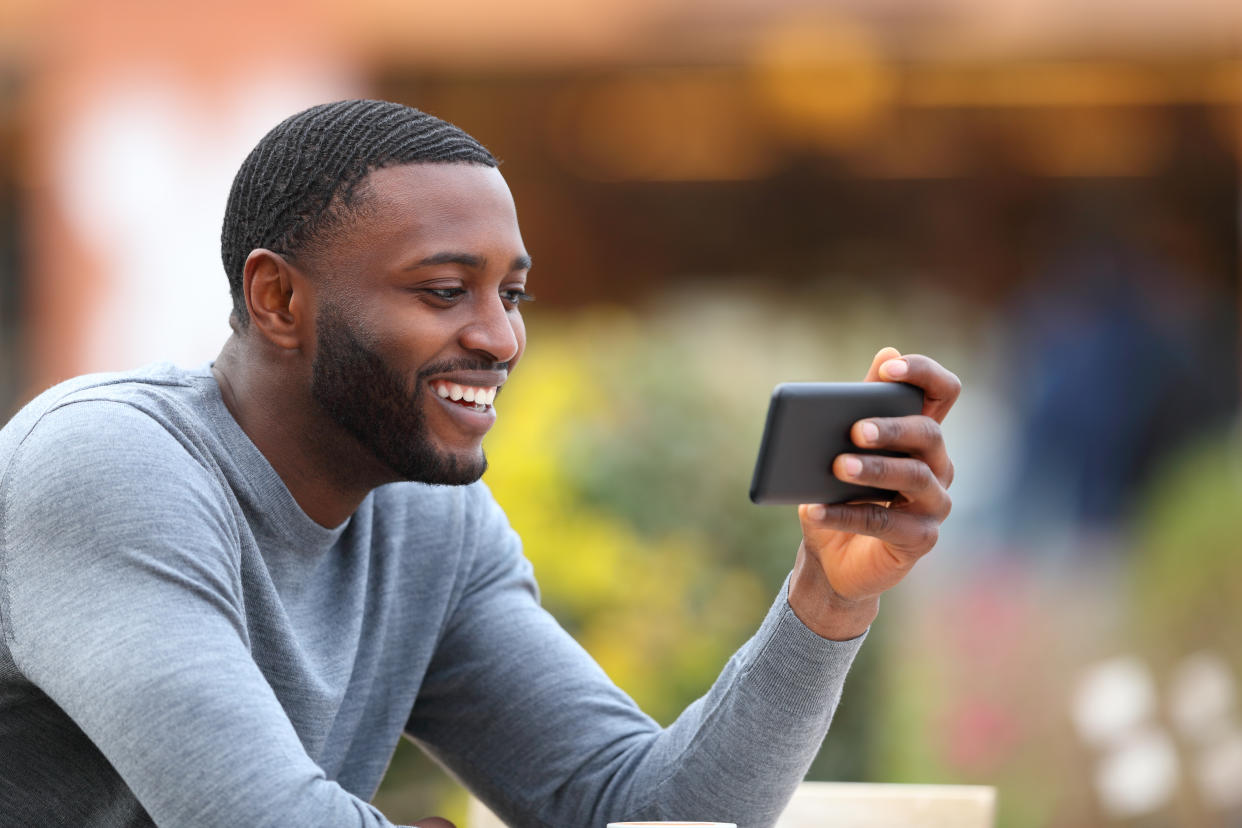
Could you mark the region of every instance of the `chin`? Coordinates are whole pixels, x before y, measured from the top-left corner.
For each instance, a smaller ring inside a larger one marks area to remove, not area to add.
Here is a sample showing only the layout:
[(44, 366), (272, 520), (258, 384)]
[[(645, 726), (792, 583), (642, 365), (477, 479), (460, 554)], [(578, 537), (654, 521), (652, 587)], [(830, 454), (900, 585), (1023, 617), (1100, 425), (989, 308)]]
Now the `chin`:
[(444, 451), (419, 451), (388, 463), (400, 480), (435, 485), (452, 485), (457, 486), (473, 484), (479, 480), (487, 469), (486, 457), (481, 449), (471, 451), (450, 452)]

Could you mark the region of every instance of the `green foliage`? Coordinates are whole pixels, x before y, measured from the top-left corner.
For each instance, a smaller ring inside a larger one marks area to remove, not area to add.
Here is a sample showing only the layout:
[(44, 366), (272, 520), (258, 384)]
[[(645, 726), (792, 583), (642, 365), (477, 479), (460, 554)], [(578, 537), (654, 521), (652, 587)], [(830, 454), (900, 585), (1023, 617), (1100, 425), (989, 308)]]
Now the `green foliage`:
[(1198, 649), (1209, 649), (1231, 657), (1238, 666), (1242, 650), (1237, 632), (1242, 626), (1242, 442), (1236, 435), (1213, 435), (1182, 453), (1160, 473), (1146, 499), (1135, 530), (1137, 553), (1130, 575), (1136, 626), (1145, 651), (1163, 663)]

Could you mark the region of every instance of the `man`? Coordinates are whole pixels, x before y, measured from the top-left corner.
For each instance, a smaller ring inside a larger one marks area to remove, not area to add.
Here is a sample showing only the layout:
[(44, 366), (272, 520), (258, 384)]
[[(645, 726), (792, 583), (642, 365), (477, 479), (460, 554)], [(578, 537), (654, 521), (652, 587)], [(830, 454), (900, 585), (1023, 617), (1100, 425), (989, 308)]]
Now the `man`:
[(530, 266), (508, 189), (491, 155), (464, 132), (413, 109), (376, 101), (346, 101), (312, 108), (281, 123), (260, 142), (239, 170), (227, 207), (221, 248), (234, 299), (233, 334), (211, 367), (189, 372), (167, 366), (78, 378), (41, 394), (0, 432), (0, 823), (26, 825), (373, 826), (390, 824), (369, 803), (402, 732), (416, 740), (514, 826), (599, 826), (618, 819), (726, 819), (747, 827), (771, 823), (804, 773), (828, 727), (846, 672), (884, 592), (930, 549), (949, 506), (950, 466), (938, 425), (958, 394), (957, 379), (928, 358), (880, 351), (867, 379), (910, 381), (926, 390), (925, 416), (863, 422), (853, 428), (859, 445), (906, 450), (911, 459), (842, 456), (833, 467), (840, 476), (901, 491), (897, 505), (801, 506), (803, 537), (790, 579), (754, 638), (735, 655), (711, 690), (665, 730), (640, 712), (538, 605), (535, 584), (516, 537), (484, 485), (481, 442), (526, 342), (520, 311)]

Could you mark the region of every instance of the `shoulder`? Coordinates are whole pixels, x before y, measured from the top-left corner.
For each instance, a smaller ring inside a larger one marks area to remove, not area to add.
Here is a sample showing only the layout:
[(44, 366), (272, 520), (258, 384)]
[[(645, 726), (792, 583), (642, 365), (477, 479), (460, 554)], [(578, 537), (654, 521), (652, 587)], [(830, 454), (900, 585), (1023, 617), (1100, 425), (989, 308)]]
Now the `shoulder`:
[(155, 363), (129, 371), (86, 374), (66, 380), (48, 388), (33, 399), (13, 418), (13, 422), (51, 410), (61, 404), (84, 398), (107, 398), (114, 399), (137, 398), (144, 395), (176, 393), (176, 389), (190, 389), (198, 379), (210, 376), (206, 369), (192, 371), (183, 369), (169, 363)]
[(194, 375), (171, 366), (159, 365), (125, 373), (86, 375), (52, 387), (27, 404), (0, 432), (0, 472), (7, 471), (24, 456), (34, 455), (39, 460), (72, 457), (76, 465), (108, 454), (123, 454), (148, 448), (158, 448), (161, 441), (150, 444), (152, 436), (193, 427), (195, 417), (191, 401), (196, 393), (192, 380)]
[(50, 429), (49, 422), (60, 424), (79, 412), (70, 410), (69, 415), (59, 414), (77, 403), (90, 402), (110, 402), (126, 404), (139, 409), (159, 410), (179, 400), (187, 400), (195, 394), (195, 380), (202, 376), (165, 364), (158, 364), (127, 372), (84, 375), (58, 384), (41, 393), (22, 408), (0, 431), (0, 466), (7, 462), (12, 453), (37, 429), (44, 432)]
[[(171, 413), (188, 389), (172, 375), (166, 381), (85, 378), (50, 390), (21, 412), (0, 434), (0, 617), (42, 618), (38, 605), (54, 594), (59, 605), (71, 599), (93, 606), (90, 594), (99, 588), (125, 591), (142, 579), (185, 584), (220, 595), (235, 594), (238, 524), (218, 479), (195, 453), (186, 435), (192, 427), (175, 425), (183, 415)], [(4, 634), (14, 637), (13, 621)]]
[(195, 417), (190, 399), (196, 393), (191, 375), (167, 365), (128, 374), (91, 375), (51, 388), (24, 408), (0, 433), (0, 513), (12, 519), (14, 511), (121, 515), (128, 504), (156, 505), (162, 497), (174, 503), (179, 499), (200, 499), (211, 487), (211, 477), (194, 448)]

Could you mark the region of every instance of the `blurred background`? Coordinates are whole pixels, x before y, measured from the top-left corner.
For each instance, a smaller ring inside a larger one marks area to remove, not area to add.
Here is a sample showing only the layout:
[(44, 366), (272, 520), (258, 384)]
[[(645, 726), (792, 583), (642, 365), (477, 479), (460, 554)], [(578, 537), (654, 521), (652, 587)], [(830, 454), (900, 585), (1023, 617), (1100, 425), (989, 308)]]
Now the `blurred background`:
[[(0, 412), (10, 413), (45, 386), (79, 373), (167, 360), (193, 366), (211, 359), (227, 336), (228, 292), (217, 248), (230, 179), (251, 146), (284, 116), (321, 101), (365, 95), (403, 101), (461, 125), (502, 159), (534, 261), (529, 350), (488, 440), (489, 482), (525, 540), (549, 608), (648, 711), (666, 723), (708, 687), (731, 652), (753, 632), (791, 565), (799, 536), (793, 508), (751, 506), (745, 495), (771, 387), (782, 380), (858, 380), (880, 346), (931, 354), (962, 377), (966, 390), (944, 428), (958, 467), (954, 513), (935, 552), (883, 604), (811, 779), (998, 785), (1001, 826), (1242, 826), (1242, 436), (1239, 432), (1239, 158), (1242, 153), (1242, 14), (1235, 0), (598, 0), (479, 1), (467, 7), (390, 0), (168, 3), (151, 0), (3, 0), (0, 4)], [(403, 745), (375, 802), (396, 822), (437, 812), (461, 819), (466, 795), (412, 745)]]

